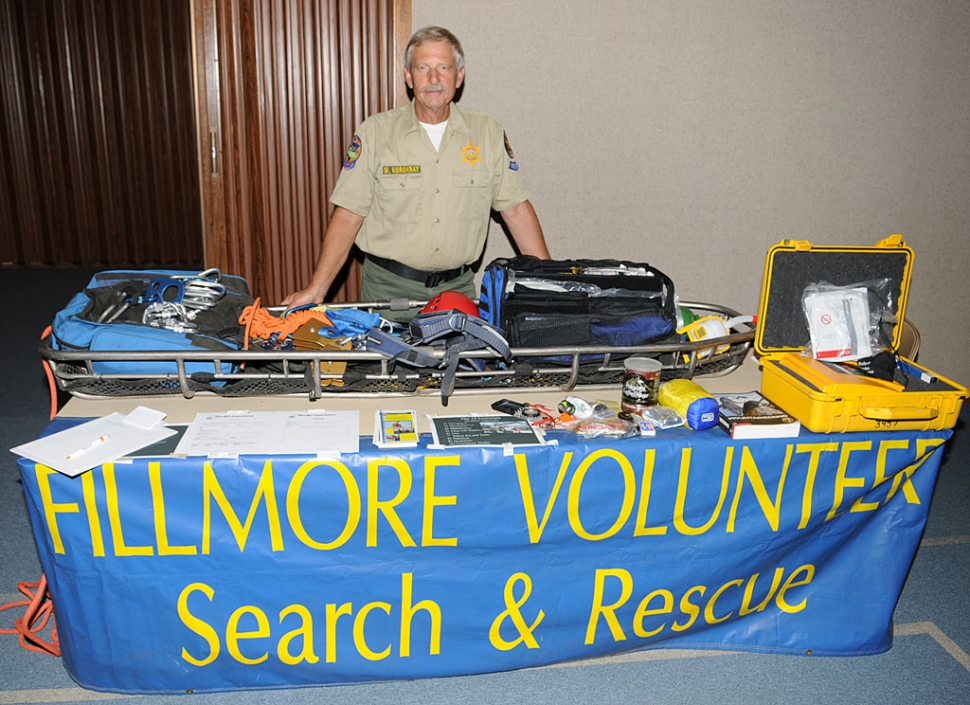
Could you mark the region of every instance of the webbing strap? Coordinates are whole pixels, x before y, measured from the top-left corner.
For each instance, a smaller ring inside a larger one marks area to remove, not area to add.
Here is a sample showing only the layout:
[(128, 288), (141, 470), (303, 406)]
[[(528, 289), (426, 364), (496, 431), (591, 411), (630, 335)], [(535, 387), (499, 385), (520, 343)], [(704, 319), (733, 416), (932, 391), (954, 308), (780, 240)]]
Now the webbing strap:
[(447, 340), (442, 365), (445, 371), (442, 380), (441, 388), (443, 405), (447, 406), (449, 396), (453, 393), (456, 381), (456, 375), (460, 360), (460, 353), (467, 351), (481, 349), (487, 347), (486, 341), (480, 338), (464, 336)]
[[(448, 312), (431, 312), (414, 316), (410, 321), (409, 330), (412, 344), (374, 327), (366, 334), (366, 348), (379, 352), (394, 361), (417, 367), (436, 368), (444, 369), (441, 390), (443, 405), (447, 406), (448, 400), (454, 389), (461, 353), (489, 347), (508, 361), (511, 357), (510, 347), (499, 331), (480, 318), (456, 311)], [(437, 341), (444, 344), (444, 353), (441, 360), (422, 350), (418, 345), (429, 345)]]
[(418, 367), (438, 367), (440, 363), (438, 359), (414, 346), (403, 341), (399, 338), (377, 328), (371, 328), (366, 335), (365, 342), (366, 348), (380, 353), (391, 359), (392, 362), (399, 362)]
[[(453, 333), (460, 333), (467, 337), (481, 340), (506, 360), (511, 359), (511, 351), (507, 342), (500, 332), (481, 318), (456, 311), (445, 313), (435, 312), (415, 315), (410, 322), (410, 333), (414, 340), (423, 343), (428, 343)], [(484, 345), (479, 345), (471, 349), (480, 349)]]

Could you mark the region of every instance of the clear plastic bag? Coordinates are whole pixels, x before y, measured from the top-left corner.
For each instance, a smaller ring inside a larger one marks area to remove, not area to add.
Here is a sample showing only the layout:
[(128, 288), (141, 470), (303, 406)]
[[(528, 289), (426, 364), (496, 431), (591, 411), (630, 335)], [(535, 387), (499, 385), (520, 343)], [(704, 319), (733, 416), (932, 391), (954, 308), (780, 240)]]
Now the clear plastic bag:
[(897, 318), (893, 312), (891, 283), (889, 279), (879, 279), (846, 286), (837, 286), (824, 282), (809, 285), (803, 292), (802, 304), (810, 332), (810, 344), (805, 351), (817, 359), (835, 362), (859, 360), (869, 358), (879, 351), (892, 348), (892, 328)]
[(686, 425), (686, 420), (678, 412), (671, 408), (659, 405), (646, 407), (638, 411), (637, 415), (649, 422), (656, 428), (662, 430), (680, 427)]

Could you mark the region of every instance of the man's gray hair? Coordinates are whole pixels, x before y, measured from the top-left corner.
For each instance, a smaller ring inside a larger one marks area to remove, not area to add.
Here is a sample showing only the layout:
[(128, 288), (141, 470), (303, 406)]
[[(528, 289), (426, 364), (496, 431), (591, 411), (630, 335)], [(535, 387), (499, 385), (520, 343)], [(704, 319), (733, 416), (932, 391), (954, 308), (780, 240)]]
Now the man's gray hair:
[(406, 69), (410, 70), (414, 48), (432, 41), (447, 41), (452, 47), (455, 55), (456, 71), (460, 71), (464, 66), (464, 53), (460, 42), (455, 35), (445, 28), (434, 26), (429, 26), (418, 30), (412, 35), (407, 46), (404, 64)]

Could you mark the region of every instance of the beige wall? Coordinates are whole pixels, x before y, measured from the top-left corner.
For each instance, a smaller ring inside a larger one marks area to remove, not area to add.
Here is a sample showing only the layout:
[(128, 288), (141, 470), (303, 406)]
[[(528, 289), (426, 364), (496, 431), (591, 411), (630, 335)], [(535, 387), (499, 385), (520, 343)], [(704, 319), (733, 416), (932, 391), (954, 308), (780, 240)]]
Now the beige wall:
[[(555, 257), (613, 257), (647, 261), (671, 274), (683, 299), (718, 302), (745, 312), (756, 311), (767, 248), (783, 239), (806, 239), (820, 245), (872, 245), (890, 233), (901, 232), (917, 252), (907, 316), (920, 327), (923, 339), (920, 361), (964, 384), (970, 384), (970, 294), (967, 231), (970, 226), (970, 4), (966, 0), (838, 2), (834, 0), (560, 0), (413, 0), (413, 28), (435, 23), (450, 28), (464, 42), (468, 66), (462, 105), (486, 110), (503, 121)], [(493, 226), (485, 260), (512, 252), (502, 232)]]

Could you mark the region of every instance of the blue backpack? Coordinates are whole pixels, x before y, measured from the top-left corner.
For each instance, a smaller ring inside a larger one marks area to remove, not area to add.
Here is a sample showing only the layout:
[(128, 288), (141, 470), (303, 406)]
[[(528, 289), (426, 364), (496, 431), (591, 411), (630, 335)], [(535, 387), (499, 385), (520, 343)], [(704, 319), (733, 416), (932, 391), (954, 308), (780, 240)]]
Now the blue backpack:
[[(216, 269), (201, 273), (175, 270), (152, 270), (136, 271), (112, 270), (95, 274), (84, 290), (73, 297), (66, 307), (56, 314), (51, 331), (50, 345), (53, 350), (102, 352), (210, 350), (214, 352), (242, 349), (244, 343), (244, 328), (238, 321), (243, 309), (253, 303), (246, 280), (240, 277), (221, 275)], [(93, 373), (131, 375), (176, 373), (178, 368), (174, 361), (92, 361)], [(195, 311), (194, 318), (180, 331), (143, 323), (146, 311), (152, 303), (181, 303)], [(217, 372), (212, 363), (192, 362), (186, 364), (186, 373)], [(230, 363), (222, 363), (219, 372), (231, 372)]]

